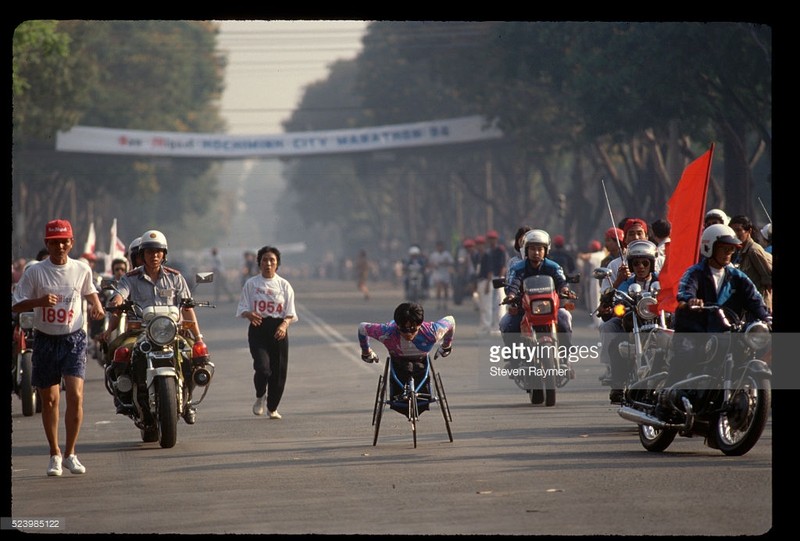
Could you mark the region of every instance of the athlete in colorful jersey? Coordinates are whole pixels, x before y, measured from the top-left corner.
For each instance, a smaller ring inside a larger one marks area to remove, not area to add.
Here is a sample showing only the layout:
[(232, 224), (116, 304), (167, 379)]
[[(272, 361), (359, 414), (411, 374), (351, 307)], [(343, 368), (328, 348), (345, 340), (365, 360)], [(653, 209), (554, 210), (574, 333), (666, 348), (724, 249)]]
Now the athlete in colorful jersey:
[(362, 353), (360, 358), (369, 363), (380, 361), (370, 346), (370, 338), (380, 341), (387, 349), (391, 358), (395, 360), (409, 360), (413, 362), (421, 362), (437, 342), (441, 341), (441, 356), (445, 357), (449, 355), (452, 349), (452, 342), (454, 337), (455, 323), (453, 316), (446, 316), (435, 322), (424, 322), (424, 311), (422, 306), (417, 303), (406, 302), (399, 305), (394, 311), (394, 320), (386, 323), (373, 323), (361, 322), (358, 329), (358, 338)]

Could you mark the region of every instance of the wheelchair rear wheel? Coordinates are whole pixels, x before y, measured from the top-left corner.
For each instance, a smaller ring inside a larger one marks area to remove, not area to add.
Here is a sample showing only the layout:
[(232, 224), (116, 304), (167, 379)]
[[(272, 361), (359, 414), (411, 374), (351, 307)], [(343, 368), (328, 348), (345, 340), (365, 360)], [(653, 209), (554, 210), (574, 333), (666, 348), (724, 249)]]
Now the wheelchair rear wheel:
[(445, 424), (449, 439), (450, 442), (454, 442), (450, 425), (452, 418), (440, 374), (434, 370), (432, 362), (430, 366), (431, 377), (434, 381), (436, 394)]

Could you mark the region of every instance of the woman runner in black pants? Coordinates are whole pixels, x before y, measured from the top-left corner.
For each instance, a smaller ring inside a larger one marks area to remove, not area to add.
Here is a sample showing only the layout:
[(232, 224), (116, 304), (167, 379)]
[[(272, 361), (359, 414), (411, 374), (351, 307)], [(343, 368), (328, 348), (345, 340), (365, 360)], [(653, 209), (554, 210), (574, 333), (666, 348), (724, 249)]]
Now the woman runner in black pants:
[(269, 419), (282, 419), (277, 409), (283, 394), (287, 376), (288, 358), (288, 326), (297, 320), (295, 309), (293, 288), (287, 280), (277, 275), (277, 270), (280, 265), (280, 252), (276, 247), (264, 246), (257, 252), (257, 262), (261, 273), (247, 280), (243, 286), (235, 317), (247, 318), (250, 322), (248, 330), (248, 341), (253, 363), (256, 400), (253, 406), (253, 414), (260, 416), (268, 412)]

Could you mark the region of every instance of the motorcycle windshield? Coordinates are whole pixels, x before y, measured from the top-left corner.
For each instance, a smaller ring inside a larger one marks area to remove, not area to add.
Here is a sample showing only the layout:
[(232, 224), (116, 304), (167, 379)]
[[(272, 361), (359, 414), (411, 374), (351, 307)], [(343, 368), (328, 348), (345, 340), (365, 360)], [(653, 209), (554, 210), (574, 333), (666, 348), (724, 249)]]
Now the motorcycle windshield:
[(548, 275), (534, 275), (526, 278), (523, 283), (523, 287), (525, 294), (532, 295), (547, 294), (552, 293), (555, 289), (555, 285), (552, 277)]

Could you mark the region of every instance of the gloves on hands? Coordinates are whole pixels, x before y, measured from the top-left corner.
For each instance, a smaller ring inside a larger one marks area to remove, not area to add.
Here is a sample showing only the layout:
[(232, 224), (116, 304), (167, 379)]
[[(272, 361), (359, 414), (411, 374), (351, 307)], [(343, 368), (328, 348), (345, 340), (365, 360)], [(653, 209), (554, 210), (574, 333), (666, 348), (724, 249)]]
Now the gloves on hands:
[(377, 354), (370, 350), (368, 353), (364, 354), (361, 355), (361, 359), (366, 363), (378, 363), (379, 361)]

